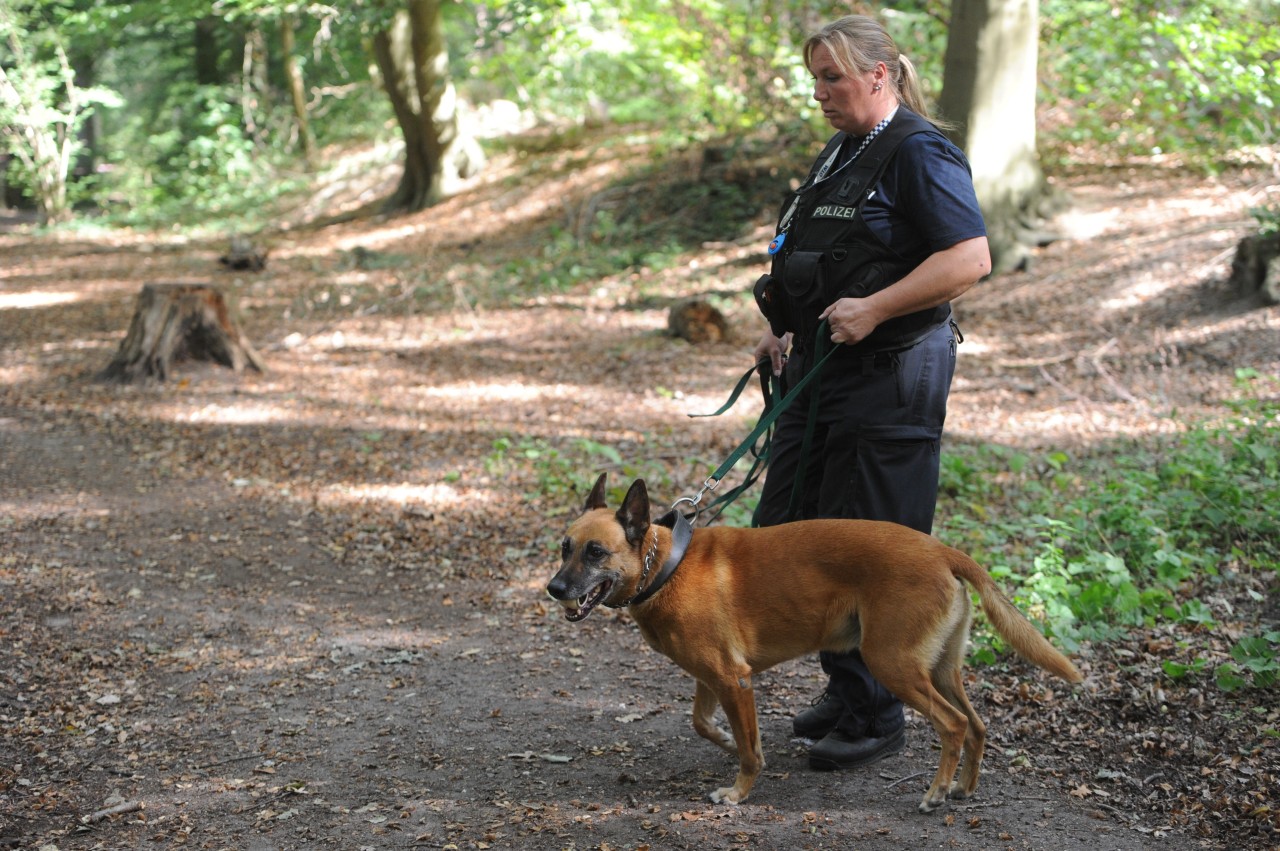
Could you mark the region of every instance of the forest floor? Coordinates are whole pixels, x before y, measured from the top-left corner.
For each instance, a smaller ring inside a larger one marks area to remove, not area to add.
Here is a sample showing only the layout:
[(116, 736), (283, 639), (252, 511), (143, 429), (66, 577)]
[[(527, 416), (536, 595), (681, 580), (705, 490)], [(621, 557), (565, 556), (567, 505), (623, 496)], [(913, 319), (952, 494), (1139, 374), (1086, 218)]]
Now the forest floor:
[[(823, 686), (816, 661), (798, 659), (756, 678), (767, 769), (747, 803), (729, 808), (706, 799), (735, 772), (733, 761), (691, 731), (692, 681), (645, 646), (625, 613), (600, 611), (574, 626), (543, 596), (563, 530), (597, 472), (666, 471), (649, 483), (659, 501), (689, 495), (747, 431), (760, 405), (748, 400), (720, 419), (686, 418), (716, 408), (747, 363), (760, 323), (745, 294), (763, 266), (768, 217), (741, 239), (712, 242), (666, 266), (611, 275), (584, 286), (495, 295), (501, 272), (555, 265), (568, 232), (606, 204), (641, 203), (612, 184), (619, 160), (596, 151), (587, 161), (505, 160), (455, 199), (425, 213), (276, 232), (265, 272), (232, 274), (218, 267), (224, 242), (123, 233), (0, 233), (0, 849), (729, 848), (1187, 849), (1280, 847), (1280, 697), (1273, 691), (1220, 692), (1209, 678), (1167, 679), (1159, 663), (1176, 656), (1181, 627), (1153, 627), (1075, 655), (1087, 682), (1073, 689), (1015, 662), (969, 670), (969, 691), (991, 734), (978, 797), (924, 817), (915, 808), (938, 759), (935, 733), (912, 714), (905, 752), (860, 772), (814, 774), (789, 725)], [(1272, 174), (1242, 170), (1211, 178), (1151, 167), (1081, 172), (1060, 180), (1075, 202), (1059, 224), (1071, 236), (1040, 249), (1031, 268), (984, 281), (956, 305), (964, 335), (947, 439), (1066, 450), (1178, 430), (1234, 396), (1238, 367), (1280, 377), (1280, 311), (1228, 290), (1229, 261)], [(142, 283), (191, 280), (220, 282), (236, 291), (246, 332), (270, 366), (262, 375), (185, 362), (168, 383), (122, 387), (92, 382), (120, 343)], [(1241, 574), (1220, 588), (1219, 626), (1227, 635), (1277, 620), (1275, 576)], [(730, 340), (695, 346), (666, 334), (667, 307), (679, 297), (712, 292), (734, 328)]]

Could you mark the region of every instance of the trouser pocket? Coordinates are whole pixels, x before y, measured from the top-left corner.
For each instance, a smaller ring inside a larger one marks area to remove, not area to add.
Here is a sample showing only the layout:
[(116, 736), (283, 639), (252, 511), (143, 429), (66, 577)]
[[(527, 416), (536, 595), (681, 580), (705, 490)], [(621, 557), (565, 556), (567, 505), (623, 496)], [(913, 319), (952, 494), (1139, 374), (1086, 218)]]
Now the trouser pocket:
[(941, 428), (898, 425), (863, 425), (851, 433), (847, 432), (837, 438), (842, 445), (828, 447), (828, 475), (824, 477), (823, 487), (837, 489), (835, 493), (828, 492), (819, 500), (823, 506), (839, 505), (837, 516), (895, 522), (927, 533), (931, 532), (937, 497)]

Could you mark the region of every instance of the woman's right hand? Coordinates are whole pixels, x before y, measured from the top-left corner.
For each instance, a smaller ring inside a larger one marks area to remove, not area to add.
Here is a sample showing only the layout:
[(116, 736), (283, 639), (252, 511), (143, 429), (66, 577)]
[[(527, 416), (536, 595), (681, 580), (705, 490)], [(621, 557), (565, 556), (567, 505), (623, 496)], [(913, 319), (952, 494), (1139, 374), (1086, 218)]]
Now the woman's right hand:
[(793, 334), (787, 333), (780, 338), (773, 335), (770, 331), (766, 331), (753, 351), (756, 364), (768, 358), (771, 365), (773, 376), (780, 376), (786, 359), (786, 354), (790, 347)]

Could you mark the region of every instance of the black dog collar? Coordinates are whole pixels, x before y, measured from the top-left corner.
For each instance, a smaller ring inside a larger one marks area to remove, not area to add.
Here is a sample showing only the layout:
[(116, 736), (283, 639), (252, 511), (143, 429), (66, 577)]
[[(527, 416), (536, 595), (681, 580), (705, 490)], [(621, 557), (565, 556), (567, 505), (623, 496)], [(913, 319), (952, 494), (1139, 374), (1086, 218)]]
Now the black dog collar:
[(681, 513), (674, 509), (655, 521), (655, 525), (665, 526), (672, 530), (672, 544), (670, 552), (658, 573), (648, 587), (642, 590), (627, 603), (628, 606), (638, 605), (652, 598), (672, 576), (682, 561), (692, 537), (693, 529), (688, 519)]

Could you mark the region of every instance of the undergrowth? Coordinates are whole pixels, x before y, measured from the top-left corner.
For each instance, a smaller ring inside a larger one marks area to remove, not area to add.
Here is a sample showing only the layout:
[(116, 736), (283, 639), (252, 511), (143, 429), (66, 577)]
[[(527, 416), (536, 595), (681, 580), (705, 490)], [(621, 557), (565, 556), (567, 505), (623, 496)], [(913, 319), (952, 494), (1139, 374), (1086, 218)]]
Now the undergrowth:
[[(1215, 661), (1211, 650), (1219, 620), (1235, 615), (1228, 595), (1240, 587), (1254, 605), (1266, 602), (1252, 584), (1231, 581), (1254, 573), (1267, 588), (1280, 571), (1280, 455), (1280, 404), (1274, 394), (1275, 382), (1246, 369), (1237, 374), (1243, 400), (1231, 403), (1221, 420), (1193, 425), (1174, 439), (1150, 438), (1089, 453), (1056, 451), (1034, 454), (992, 444), (950, 446), (945, 454), (937, 536), (973, 555), (1051, 635), (1070, 651), (1083, 642), (1121, 638), (1131, 629), (1172, 623), (1187, 637), (1184, 662), (1165, 662), (1164, 673), (1174, 679), (1212, 673), (1220, 688), (1268, 687), (1280, 680), (1280, 630), (1257, 629), (1230, 644), (1230, 661)], [(1002, 646), (997, 638), (975, 632), (976, 655), (989, 661)]]

